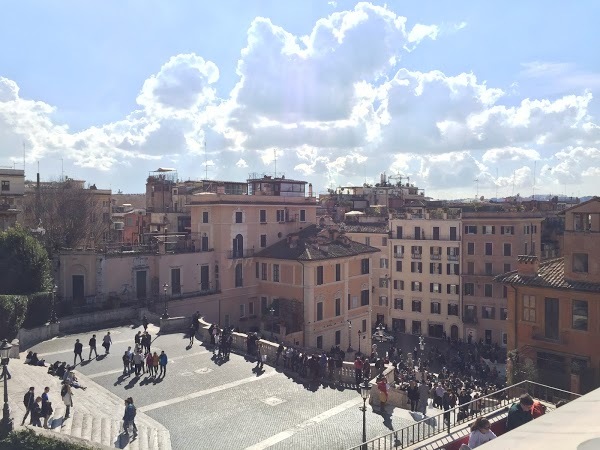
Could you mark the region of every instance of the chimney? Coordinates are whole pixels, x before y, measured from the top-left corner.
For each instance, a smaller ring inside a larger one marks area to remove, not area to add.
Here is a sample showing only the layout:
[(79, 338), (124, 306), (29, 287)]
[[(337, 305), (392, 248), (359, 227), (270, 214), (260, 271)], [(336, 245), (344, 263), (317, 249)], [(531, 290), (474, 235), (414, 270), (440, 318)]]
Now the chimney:
[(312, 183), (309, 183), (309, 185), (308, 196), (312, 198), (313, 196), (313, 190)]
[(536, 276), (539, 269), (539, 261), (537, 256), (527, 255), (518, 255), (518, 275), (528, 277), (532, 277)]

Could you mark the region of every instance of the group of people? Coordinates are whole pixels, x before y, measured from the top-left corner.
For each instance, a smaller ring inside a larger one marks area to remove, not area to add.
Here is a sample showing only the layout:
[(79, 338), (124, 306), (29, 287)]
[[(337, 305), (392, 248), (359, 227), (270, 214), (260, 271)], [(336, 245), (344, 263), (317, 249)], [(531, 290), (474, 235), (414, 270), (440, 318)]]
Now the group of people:
[[(48, 425), (48, 420), (53, 412), (52, 403), (49, 398), (50, 387), (45, 387), (41, 396), (37, 396), (35, 392), (35, 387), (30, 387), (24, 396), (23, 401), (26, 411), (21, 424), (24, 425), (27, 418), (30, 417), (30, 425), (39, 427), (50, 428)], [(42, 426), (41, 419), (44, 418), (44, 422)]]
[(128, 376), (134, 373), (136, 377), (146, 373), (152, 378), (164, 377), (166, 374), (166, 368), (168, 361), (168, 357), (164, 351), (159, 355), (156, 351), (152, 352), (147, 348), (137, 343), (133, 351), (130, 345), (122, 356), (123, 366), (123, 374)]

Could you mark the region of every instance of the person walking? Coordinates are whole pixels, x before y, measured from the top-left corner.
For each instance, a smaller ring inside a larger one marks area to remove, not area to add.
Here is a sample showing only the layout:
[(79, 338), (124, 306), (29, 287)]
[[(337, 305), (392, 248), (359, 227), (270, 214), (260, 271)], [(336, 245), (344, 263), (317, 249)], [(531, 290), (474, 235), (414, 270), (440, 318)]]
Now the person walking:
[(159, 358), (159, 354), (158, 356), (157, 352), (154, 352), (152, 356), (152, 363), (153, 375), (155, 378), (158, 374)]
[(363, 362), (361, 358), (357, 356), (355, 359), (354, 363), (355, 377), (355, 384), (358, 386), (362, 382), (363, 378)]
[(76, 338), (76, 342), (74, 345), (74, 367), (77, 363), (77, 356), (78, 358), (79, 356), (81, 364), (83, 362), (82, 357), (83, 345), (78, 338), (77, 340)]
[(122, 357), (123, 367), (123, 375), (129, 375), (130, 373), (130, 358), (129, 351), (125, 351)]
[(387, 379), (383, 376), (379, 376), (376, 382), (379, 394), (380, 405), (380, 409), (382, 413), (384, 413), (388, 398), (388, 392)]
[(89, 343), (90, 348), (88, 360), (91, 360), (92, 351), (95, 355), (95, 358), (99, 357), (98, 356), (96, 346), (97, 342), (96, 341), (96, 336), (94, 333), (93, 336), (90, 338)]
[(105, 355), (109, 354), (110, 352), (110, 347), (112, 343), (112, 339), (110, 333), (110, 331), (108, 331), (106, 335), (103, 338), (103, 344), (102, 344), (105, 349)]
[(280, 358), (285, 349), (283, 343), (280, 343), (277, 349), (276, 356), (275, 366), (277, 367), (279, 363)]
[(150, 353), (151, 351), (151, 345), (152, 339), (150, 333), (147, 332), (146, 331), (142, 337), (142, 341), (145, 353)]
[(140, 331), (138, 331), (134, 337), (135, 348), (141, 348), (142, 336), (142, 332)]
[(34, 403), (31, 408), (31, 415), (30, 424), (33, 426), (42, 427), (41, 422), (40, 420), (42, 415), (42, 411), (41, 407), (42, 399), (41, 397), (37, 397)]
[(66, 419), (70, 417), (70, 409), (73, 405), (73, 401), (72, 400), (73, 394), (70, 386), (68, 382), (64, 381), (61, 390), (61, 396), (62, 400), (65, 405), (66, 409), (64, 418)]
[(192, 347), (194, 343), (194, 339), (196, 330), (193, 324), (193, 322), (191, 326), (190, 324), (189, 333), (189, 347)]
[(419, 398), (419, 393), (418, 388), (414, 380), (411, 380), (408, 388), (407, 389), (407, 396), (410, 402), (410, 408), (411, 412), (416, 412), (417, 410), (417, 406)]
[(24, 425), (27, 418), (28, 417), (35, 402), (35, 388), (31, 386), (24, 396), (23, 401), (23, 403), (26, 409), (26, 412), (22, 420), (21, 426), (22, 425)]
[(146, 315), (144, 315), (142, 321), (143, 327), (145, 332), (147, 330), (149, 323), (148, 319)]
[(166, 374), (166, 368), (168, 361), (167, 355), (165, 353), (163, 349), (159, 357), (160, 372), (159, 376), (163, 376), (163, 379)]
[(125, 410), (123, 418), (123, 425), (124, 433), (129, 434), (128, 430), (131, 425), (133, 429), (133, 437), (137, 436), (137, 428), (135, 422), (136, 412), (136, 408), (134, 405), (132, 397), (130, 397), (125, 400)]
[(52, 408), (51, 403), (49, 400), (49, 395), (50, 387), (45, 387), (44, 391), (41, 397), (42, 401), (41, 408), (41, 414), (44, 419), (43, 427), (47, 429), (48, 428), (47, 424), (49, 416), (52, 412)]
[(419, 400), (417, 410), (419, 412), (425, 417), (426, 417), (428, 402), (430, 389), (428, 385), (424, 380), (418, 385)]

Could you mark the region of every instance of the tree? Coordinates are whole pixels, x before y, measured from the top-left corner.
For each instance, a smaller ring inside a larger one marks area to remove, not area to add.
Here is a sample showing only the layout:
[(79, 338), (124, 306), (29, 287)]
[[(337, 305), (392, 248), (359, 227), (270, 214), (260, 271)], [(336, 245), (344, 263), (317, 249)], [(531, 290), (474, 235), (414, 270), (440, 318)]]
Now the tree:
[(27, 231), (19, 225), (0, 234), (0, 294), (19, 295), (28, 295), (33, 293), (50, 291), (52, 287), (51, 267), (47, 252), (40, 243)]
[(26, 227), (33, 230), (39, 230), (41, 239), (50, 255), (63, 248), (75, 248), (81, 246), (93, 246), (101, 241), (105, 232), (109, 231), (110, 221), (110, 205), (105, 203), (110, 201), (110, 194), (93, 186), (88, 189), (83, 188), (83, 183), (68, 178), (64, 181), (43, 183), (39, 186), (31, 185), (24, 201), (24, 222)]

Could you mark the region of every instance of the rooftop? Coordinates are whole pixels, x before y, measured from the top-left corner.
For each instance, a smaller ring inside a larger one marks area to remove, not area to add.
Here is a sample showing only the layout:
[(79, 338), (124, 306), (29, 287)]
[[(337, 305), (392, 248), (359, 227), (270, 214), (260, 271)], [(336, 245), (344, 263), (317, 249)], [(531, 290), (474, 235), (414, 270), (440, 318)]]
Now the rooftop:
[[(600, 292), (600, 283), (596, 283), (565, 280), (564, 258), (560, 258), (552, 259), (541, 263), (536, 275), (526, 276), (520, 275), (517, 270), (505, 273), (494, 278), (494, 281), (509, 284), (538, 287), (573, 290), (585, 292)], [(519, 256), (519, 260), (524, 257)]]
[(346, 223), (343, 227), (342, 230), (347, 233), (388, 233), (388, 225), (385, 223), (378, 223), (350, 224)]
[(335, 228), (319, 228), (315, 225), (311, 225), (299, 232), (289, 234), (287, 238), (258, 252), (253, 256), (258, 257), (304, 261), (324, 260), (374, 253), (379, 251), (379, 249), (353, 241), (347, 237), (344, 233)]

